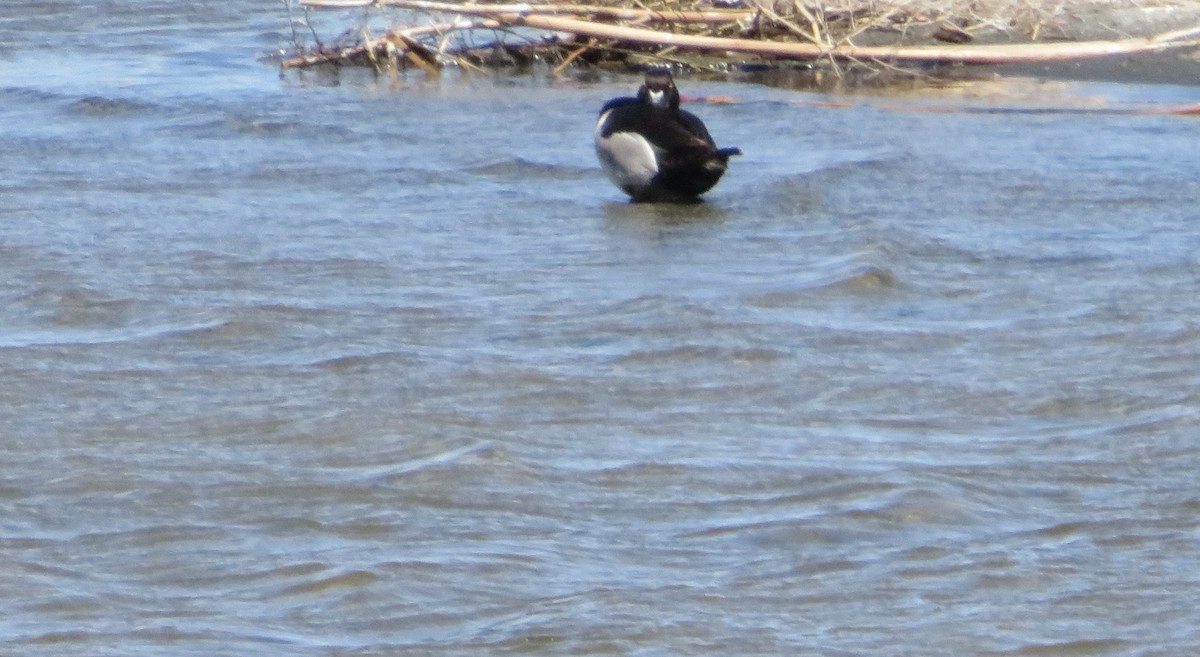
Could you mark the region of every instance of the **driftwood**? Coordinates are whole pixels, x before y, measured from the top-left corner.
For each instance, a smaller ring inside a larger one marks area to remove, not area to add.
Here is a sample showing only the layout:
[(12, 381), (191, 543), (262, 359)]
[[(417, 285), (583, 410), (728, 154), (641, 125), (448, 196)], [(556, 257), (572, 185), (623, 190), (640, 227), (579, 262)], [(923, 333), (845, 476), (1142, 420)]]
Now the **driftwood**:
[[(989, 44), (969, 44), (970, 33), (949, 24), (934, 34), (949, 34), (962, 44), (855, 46), (849, 35), (836, 39), (820, 27), (824, 21), (798, 2), (794, 5), (808, 24), (808, 30), (768, 9), (744, 10), (686, 10), (559, 4), (459, 4), (426, 0), (300, 0), (305, 7), (343, 8), (385, 6), (432, 14), (470, 16), (469, 20), (391, 31), (386, 36), (353, 48), (312, 53), (286, 60), (283, 67), (302, 67), (324, 62), (346, 62), (365, 57), (374, 65), (380, 55), (393, 56), (394, 49), (409, 50), (419, 48), (414, 39), (428, 35), (484, 29), (495, 30), (530, 28), (558, 35), (574, 35), (564, 45), (551, 38), (544, 43), (570, 46), (558, 54), (564, 65), (589, 50), (640, 47), (650, 54), (692, 52), (725, 57), (732, 55), (801, 61), (872, 62), (891, 64), (998, 64), (1051, 62), (1195, 48), (1200, 46), (1200, 26), (1169, 32), (1150, 37), (1107, 40)], [(772, 23), (791, 39), (771, 38), (748, 38), (745, 34), (766, 22)], [(443, 49), (436, 52), (465, 64), (456, 54)], [(713, 35), (718, 30), (740, 34), (734, 37)]]
[(1200, 45), (1200, 26), (1166, 38), (1132, 39), (1113, 41), (980, 45), (917, 46), (897, 47), (857, 47), (849, 45), (828, 48), (814, 44), (780, 42), (666, 33), (653, 30), (610, 25), (554, 16), (503, 14), (496, 17), (502, 24), (517, 25), (631, 42), (705, 50), (731, 52), (805, 60), (829, 57), (846, 60), (868, 60), (900, 62), (990, 64), (1056, 61), (1125, 54), (1152, 52)]
[(383, 6), (425, 11), (491, 16), (518, 14), (527, 15), (539, 14), (588, 16), (613, 20), (657, 22), (701, 23), (721, 24), (751, 19), (755, 13), (751, 11), (718, 10), (696, 11), (665, 9), (658, 10), (586, 5), (485, 4), (460, 4), (422, 0), (301, 0), (302, 6), (328, 8), (353, 8), (375, 6)]

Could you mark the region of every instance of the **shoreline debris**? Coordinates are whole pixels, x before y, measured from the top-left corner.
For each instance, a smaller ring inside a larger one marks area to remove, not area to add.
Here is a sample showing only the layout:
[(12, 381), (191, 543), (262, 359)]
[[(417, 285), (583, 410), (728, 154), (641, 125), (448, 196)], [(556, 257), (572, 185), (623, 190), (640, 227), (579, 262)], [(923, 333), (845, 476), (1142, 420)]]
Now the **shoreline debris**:
[[(880, 68), (1047, 63), (1152, 53), (1182, 53), (1200, 48), (1200, 13), (1162, 0), (1154, 7), (1131, 6), (1125, 1), (1115, 10), (1124, 22), (1113, 38), (1069, 39), (1069, 26), (1090, 3), (1073, 3), (1074, 14), (1062, 14), (1062, 2), (1034, 18), (980, 14), (982, 3), (953, 0), (938, 2), (839, 0), (807, 4), (802, 0), (715, 0), (685, 4), (679, 0), (627, 1), (631, 4), (466, 4), (428, 0), (298, 0), (302, 8), (401, 12), (383, 35), (371, 36), (365, 22), (335, 46), (295, 44), (297, 49), (281, 62), (284, 70), (330, 64), (397, 68), (412, 65), (433, 74), (446, 63), (472, 69), (537, 61), (548, 63), (558, 72), (570, 65), (617, 65), (681, 64), (700, 69), (750, 64), (770, 66), (786, 63), (826, 66), (839, 74), (844, 66)], [(1154, 22), (1131, 12), (1174, 9), (1185, 13)], [(1195, 22), (1186, 28), (1165, 29), (1185, 18)], [(1094, 35), (1095, 31), (1074, 27), (1074, 32)], [(1018, 6), (1026, 9), (1036, 4), (1021, 0)], [(479, 34), (491, 38), (481, 45)], [(1114, 4), (1097, 1), (1096, 8)]]

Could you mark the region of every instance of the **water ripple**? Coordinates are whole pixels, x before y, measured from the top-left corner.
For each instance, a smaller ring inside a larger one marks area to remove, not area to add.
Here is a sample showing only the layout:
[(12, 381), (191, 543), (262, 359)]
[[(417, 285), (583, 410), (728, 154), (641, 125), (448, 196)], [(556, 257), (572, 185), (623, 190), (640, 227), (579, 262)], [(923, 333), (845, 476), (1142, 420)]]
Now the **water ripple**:
[(123, 98), (114, 98), (99, 96), (88, 96), (71, 103), (70, 110), (83, 115), (97, 117), (137, 115), (149, 113), (159, 109), (155, 104)]
[[(1174, 117), (884, 111), (865, 102), (833, 109), (811, 94), (680, 73), (686, 94), (735, 95), (746, 102), (697, 108), (717, 137), (747, 151), (703, 204), (629, 204), (602, 176), (589, 143), (597, 106), (636, 87), (636, 76), (613, 72), (400, 75), (394, 80), (364, 71), (285, 75), (254, 58), (291, 37), (282, 3), (97, 2), (83, 23), (64, 4), (16, 0), (0, 80), (0, 473), (0, 632), (19, 655), (616, 655), (890, 655), (1195, 654), (1200, 377), (1196, 124)], [(344, 13), (312, 13), (313, 28), (335, 38)], [(364, 13), (373, 32), (387, 12)]]
[(191, 333), (212, 331), (224, 326), (225, 322), (215, 320), (211, 321), (187, 324), (167, 324), (151, 326), (124, 327), (108, 329), (68, 329), (61, 328), (0, 331), (0, 349), (14, 349), (43, 346), (97, 345), (151, 340), (173, 335), (186, 335)]

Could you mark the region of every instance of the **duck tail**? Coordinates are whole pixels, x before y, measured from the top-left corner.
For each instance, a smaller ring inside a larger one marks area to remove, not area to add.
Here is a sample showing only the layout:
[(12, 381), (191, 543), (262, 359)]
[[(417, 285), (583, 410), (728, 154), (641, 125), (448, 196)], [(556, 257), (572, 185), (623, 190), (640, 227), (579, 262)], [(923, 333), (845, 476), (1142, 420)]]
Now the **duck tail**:
[(733, 147), (717, 149), (716, 153), (718, 156), (725, 160), (733, 156), (739, 156), (743, 154), (739, 147)]

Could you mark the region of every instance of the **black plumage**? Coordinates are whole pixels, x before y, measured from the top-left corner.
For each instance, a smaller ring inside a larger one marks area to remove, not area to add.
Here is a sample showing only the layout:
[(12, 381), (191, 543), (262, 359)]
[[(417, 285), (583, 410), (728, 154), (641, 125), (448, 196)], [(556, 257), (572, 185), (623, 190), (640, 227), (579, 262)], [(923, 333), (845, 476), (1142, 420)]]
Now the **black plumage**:
[(718, 148), (703, 122), (693, 114), (680, 109), (680, 95), (668, 70), (655, 69), (648, 72), (636, 98), (626, 97), (609, 100), (601, 110), (595, 134), (595, 146), (602, 165), (612, 181), (635, 201), (679, 201), (692, 200), (711, 189), (724, 174), (730, 157), (742, 154), (738, 148)]

